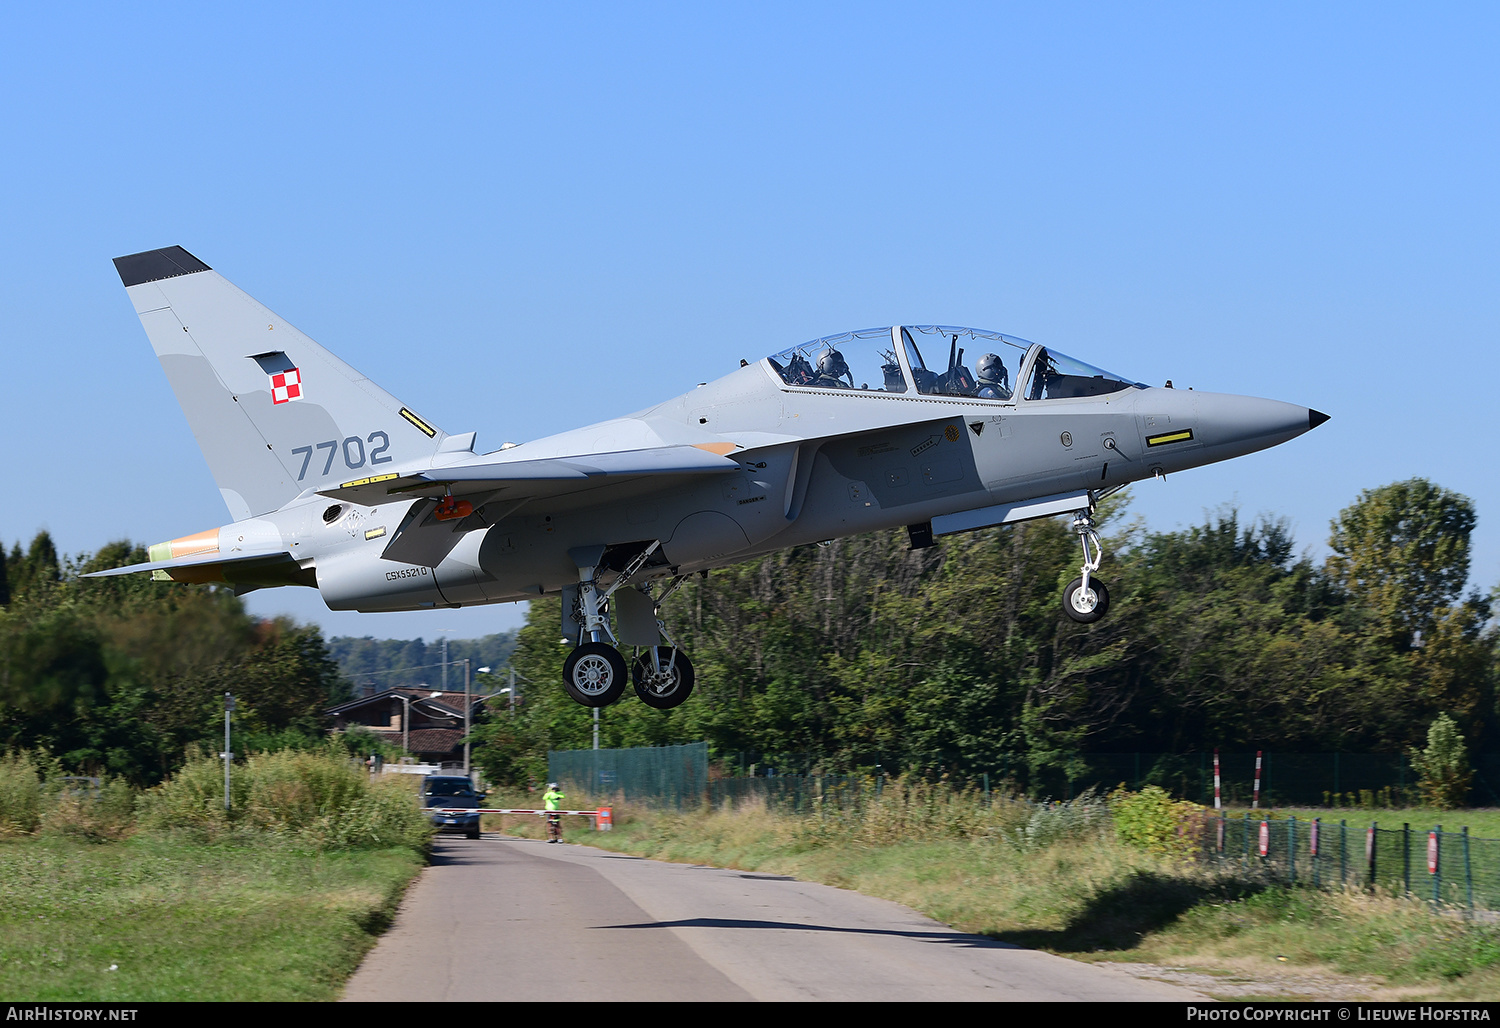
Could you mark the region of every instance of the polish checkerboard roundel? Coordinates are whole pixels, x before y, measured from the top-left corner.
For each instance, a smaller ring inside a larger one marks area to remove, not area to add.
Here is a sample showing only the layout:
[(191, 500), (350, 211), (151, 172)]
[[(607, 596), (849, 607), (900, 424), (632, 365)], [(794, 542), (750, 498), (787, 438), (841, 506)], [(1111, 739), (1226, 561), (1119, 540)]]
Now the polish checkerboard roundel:
[(293, 368), (286, 371), (270, 375), (271, 389), (273, 404), (280, 404), (299, 399), (303, 396), (299, 369)]

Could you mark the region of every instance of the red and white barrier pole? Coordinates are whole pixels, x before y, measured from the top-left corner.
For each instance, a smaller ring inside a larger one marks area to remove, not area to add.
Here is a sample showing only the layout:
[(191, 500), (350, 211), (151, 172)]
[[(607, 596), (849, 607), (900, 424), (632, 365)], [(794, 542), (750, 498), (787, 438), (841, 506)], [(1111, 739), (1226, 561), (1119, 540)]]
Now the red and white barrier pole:
[(1257, 751), (1256, 758), (1252, 809), (1258, 809), (1261, 786), (1262, 758), (1262, 751)]
[(548, 811), (544, 809), (528, 808), (447, 808), (434, 807), (426, 809), (428, 813), (451, 814), (525, 814), (544, 815), (550, 813), (589, 817), (595, 819), (596, 828), (601, 831), (608, 831), (612, 829), (612, 808), (602, 807), (595, 810), (570, 810)]
[(1215, 747), (1213, 761), (1214, 801), (1214, 808), (1218, 810), (1222, 809), (1221, 794), (1220, 760), (1218, 748)]

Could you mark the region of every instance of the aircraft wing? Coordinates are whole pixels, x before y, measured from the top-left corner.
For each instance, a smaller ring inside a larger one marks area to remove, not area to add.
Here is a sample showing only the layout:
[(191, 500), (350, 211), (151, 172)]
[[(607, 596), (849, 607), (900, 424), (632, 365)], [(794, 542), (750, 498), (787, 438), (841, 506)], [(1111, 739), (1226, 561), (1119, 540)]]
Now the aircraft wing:
[(365, 477), (318, 490), (318, 494), (364, 505), (375, 505), (396, 497), (434, 496), (451, 492), (454, 496), (500, 493), (507, 499), (520, 499), (579, 491), (607, 484), (653, 476), (688, 476), (725, 473), (739, 470), (740, 464), (720, 454), (734, 448), (731, 443), (673, 445), (631, 450), (520, 460), (491, 460)]

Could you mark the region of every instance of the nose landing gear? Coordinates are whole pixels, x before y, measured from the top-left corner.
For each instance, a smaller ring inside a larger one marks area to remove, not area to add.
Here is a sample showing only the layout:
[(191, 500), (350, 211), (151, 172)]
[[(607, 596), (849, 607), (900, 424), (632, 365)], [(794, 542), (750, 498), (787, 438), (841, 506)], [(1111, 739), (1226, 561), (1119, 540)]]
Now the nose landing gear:
[(1099, 569), (1102, 558), (1102, 546), (1096, 531), (1091, 511), (1085, 510), (1074, 515), (1073, 530), (1078, 534), (1084, 555), (1081, 576), (1070, 582), (1064, 591), (1062, 605), (1065, 614), (1076, 623), (1088, 624), (1100, 620), (1108, 610), (1109, 594), (1104, 584), (1091, 576)]

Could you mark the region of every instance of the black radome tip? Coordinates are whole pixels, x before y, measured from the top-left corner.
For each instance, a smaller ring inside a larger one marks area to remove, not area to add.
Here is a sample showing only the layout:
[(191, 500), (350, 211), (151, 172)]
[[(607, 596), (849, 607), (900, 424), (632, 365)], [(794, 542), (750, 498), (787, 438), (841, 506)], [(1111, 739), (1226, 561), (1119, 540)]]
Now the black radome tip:
[(1329, 420), (1331, 416), (1316, 410), (1309, 409), (1309, 430), (1314, 429)]

